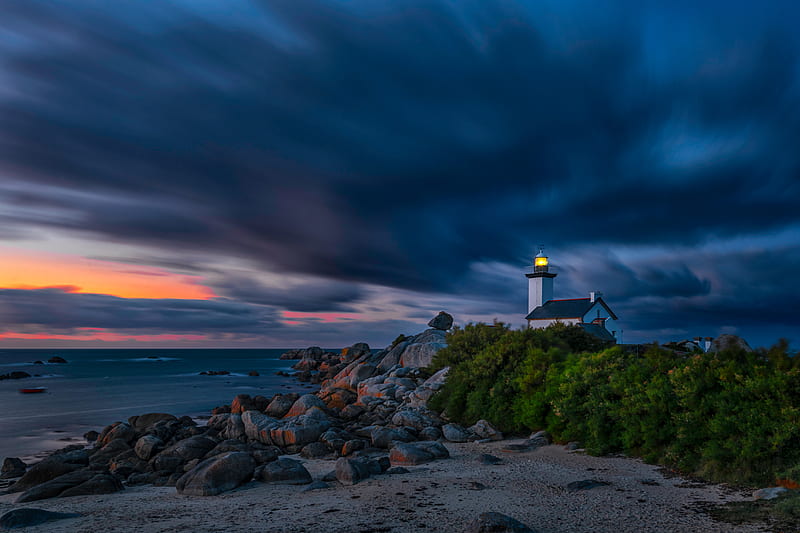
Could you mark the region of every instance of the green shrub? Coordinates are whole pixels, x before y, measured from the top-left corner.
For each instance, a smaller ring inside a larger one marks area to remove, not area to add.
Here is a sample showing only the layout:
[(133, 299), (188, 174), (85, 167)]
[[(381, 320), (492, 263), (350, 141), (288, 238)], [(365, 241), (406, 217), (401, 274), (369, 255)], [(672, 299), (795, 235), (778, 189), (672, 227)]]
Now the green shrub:
[(446, 385), (432, 398), (429, 405), (461, 423), (470, 424), (483, 417), (505, 432), (523, 432), (545, 428), (559, 441), (580, 440), (590, 453), (600, 454), (622, 451), (718, 481), (772, 482), (781, 474), (796, 481), (800, 460), (800, 365), (783, 340), (769, 349), (750, 353), (735, 349), (720, 353), (682, 353), (652, 345), (640, 353), (605, 345), (578, 327), (558, 324), (545, 329), (511, 330), (501, 322), (493, 325), (470, 324), (447, 335), (449, 346), (437, 354), (433, 365), (452, 367)]

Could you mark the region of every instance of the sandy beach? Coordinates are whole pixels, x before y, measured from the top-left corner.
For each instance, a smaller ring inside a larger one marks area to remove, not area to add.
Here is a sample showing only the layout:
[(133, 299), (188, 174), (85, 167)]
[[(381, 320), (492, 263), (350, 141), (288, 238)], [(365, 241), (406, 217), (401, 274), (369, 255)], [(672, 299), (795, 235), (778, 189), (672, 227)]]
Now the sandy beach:
[[(446, 444), (452, 458), (410, 468), (407, 474), (375, 476), (350, 487), (332, 481), (329, 488), (304, 492), (305, 486), (283, 486), (251, 482), (234, 491), (213, 497), (180, 496), (173, 487), (136, 486), (115, 494), (71, 497), (14, 505), (15, 494), (0, 496), (0, 514), (24, 506), (64, 512), (77, 512), (84, 516), (31, 527), (27, 531), (72, 532), (116, 531), (121, 532), (221, 531), (234, 532), (343, 532), (460, 531), (481, 512), (495, 511), (514, 517), (539, 532), (752, 532), (766, 529), (715, 522), (702, 510), (705, 503), (718, 503), (749, 499), (752, 495), (716, 485), (698, 483), (677, 477), (665, 478), (656, 467), (631, 458), (592, 457), (553, 445), (522, 453), (503, 453), (500, 448), (512, 441), (481, 443)], [(331, 460), (305, 460), (306, 466), (316, 480), (334, 468)], [(566, 489), (567, 483), (587, 479), (601, 480), (610, 484), (576, 492)], [(503, 464), (483, 465), (477, 457), (485, 452), (503, 458)]]

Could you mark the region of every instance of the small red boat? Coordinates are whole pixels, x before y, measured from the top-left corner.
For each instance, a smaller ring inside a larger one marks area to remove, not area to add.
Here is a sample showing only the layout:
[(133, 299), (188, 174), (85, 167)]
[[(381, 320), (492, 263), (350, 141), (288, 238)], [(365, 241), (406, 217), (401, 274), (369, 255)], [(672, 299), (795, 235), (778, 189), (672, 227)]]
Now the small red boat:
[(24, 394), (28, 394), (43, 393), (47, 391), (47, 387), (35, 387), (33, 388), (27, 388), (19, 389), (19, 392)]

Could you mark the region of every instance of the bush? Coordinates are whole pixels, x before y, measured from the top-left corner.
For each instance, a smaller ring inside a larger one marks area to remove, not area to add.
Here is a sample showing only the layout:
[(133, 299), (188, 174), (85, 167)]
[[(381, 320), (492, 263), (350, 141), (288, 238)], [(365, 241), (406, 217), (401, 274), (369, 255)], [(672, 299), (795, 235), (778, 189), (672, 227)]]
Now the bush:
[(435, 367), (452, 366), (447, 382), (428, 404), (465, 425), (484, 417), (503, 431), (520, 432), (546, 428), (559, 441), (580, 440), (590, 453), (600, 454), (623, 451), (717, 481), (772, 483), (779, 476), (795, 480), (800, 464), (800, 365), (783, 340), (768, 350), (748, 353), (738, 348), (719, 353), (686, 354), (651, 345), (640, 354), (617, 347), (608, 347), (576, 326), (555, 325), (548, 328), (513, 331), (500, 322), (493, 325), (471, 324), (448, 335), (449, 347), (439, 352), (434, 360)]

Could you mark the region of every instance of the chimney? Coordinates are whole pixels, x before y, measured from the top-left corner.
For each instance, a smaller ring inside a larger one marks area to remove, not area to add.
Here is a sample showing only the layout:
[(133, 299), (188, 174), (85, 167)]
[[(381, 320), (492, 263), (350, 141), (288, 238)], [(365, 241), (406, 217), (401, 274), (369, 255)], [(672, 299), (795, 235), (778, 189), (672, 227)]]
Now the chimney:
[(590, 297), (590, 301), (593, 303), (598, 299), (602, 297), (602, 292), (596, 291), (592, 291), (589, 293)]

